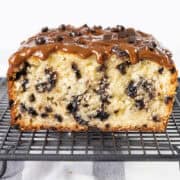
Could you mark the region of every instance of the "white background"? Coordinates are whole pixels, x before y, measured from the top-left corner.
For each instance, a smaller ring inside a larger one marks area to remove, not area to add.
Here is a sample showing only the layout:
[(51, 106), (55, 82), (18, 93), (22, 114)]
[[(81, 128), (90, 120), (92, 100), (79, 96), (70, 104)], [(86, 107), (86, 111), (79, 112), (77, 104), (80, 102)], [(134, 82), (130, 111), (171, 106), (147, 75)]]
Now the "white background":
[[(174, 60), (177, 65), (178, 69), (180, 69), (180, 12), (180, 4), (179, 0), (123, 0), (81, 0), (27, 0), (7, 0), (3, 1), (0, 1), (0, 76), (5, 76), (7, 68), (7, 61), (9, 56), (19, 47), (19, 43), (23, 40), (37, 32), (44, 26), (55, 27), (62, 23), (68, 24), (81, 25), (85, 23), (90, 25), (99, 24), (105, 26), (120, 24), (127, 26), (131, 26), (146, 32), (152, 33), (155, 37), (173, 52), (174, 56)], [(134, 180), (139, 179), (139, 180), (161, 179), (165, 180), (170, 178), (174, 180), (180, 178), (177, 162), (169, 163), (155, 163), (148, 162), (144, 163), (126, 163), (126, 174), (127, 180)], [(31, 171), (31, 166), (24, 171), (27, 176), (28, 174), (34, 175)]]

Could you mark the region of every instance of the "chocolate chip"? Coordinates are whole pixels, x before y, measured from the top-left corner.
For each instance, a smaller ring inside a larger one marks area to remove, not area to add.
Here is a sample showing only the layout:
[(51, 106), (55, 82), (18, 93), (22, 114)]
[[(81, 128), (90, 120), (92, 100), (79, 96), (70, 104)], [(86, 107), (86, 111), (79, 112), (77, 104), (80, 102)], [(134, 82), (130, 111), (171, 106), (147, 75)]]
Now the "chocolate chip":
[(82, 25), (82, 27), (86, 27), (87, 29), (88, 25), (87, 24), (83, 24), (85, 25)]
[(122, 57), (124, 56), (127, 57), (129, 56), (127, 52), (122, 50), (117, 46), (113, 46), (111, 50), (111, 52), (115, 53), (117, 56)]
[(128, 36), (136, 36), (136, 33), (134, 29), (133, 28), (130, 28), (126, 29), (126, 32)]
[(41, 32), (48, 32), (48, 30), (49, 30), (47, 26), (45, 28), (44, 26), (41, 30)]
[(47, 69), (45, 69), (45, 74), (49, 75), (48, 76), (47, 80), (50, 85), (50, 88), (47, 87), (48, 91), (49, 91), (55, 86), (57, 77), (57, 73), (52, 71), (53, 70)]
[(105, 71), (106, 68), (104, 64), (101, 65), (96, 68), (96, 70), (99, 72)]
[(19, 80), (21, 76), (22, 75), (24, 74), (21, 74), (20, 70), (19, 72), (16, 72), (15, 79), (15, 80)]
[(45, 68), (44, 71), (45, 74), (48, 75), (52, 72), (52, 69), (50, 68)]
[(47, 113), (49, 113), (53, 111), (52, 107), (48, 106), (44, 106), (46, 107), (44, 108)]
[(78, 70), (78, 68), (77, 64), (73, 62), (71, 67), (72, 67), (73, 70), (76, 71)]
[(39, 37), (35, 39), (35, 43), (38, 45), (46, 44), (45, 43), (46, 41), (44, 37)]
[(163, 66), (162, 68), (161, 66), (158, 70), (159, 74), (162, 74), (164, 70)]
[(100, 98), (103, 104), (104, 103), (109, 103), (108, 97), (110, 96), (106, 95), (108, 94), (102, 93)]
[(108, 113), (102, 110), (96, 112), (98, 113), (93, 117), (101, 119), (102, 120), (108, 119), (109, 115)]
[(15, 121), (18, 121), (16, 120), (21, 119), (21, 114), (19, 114), (15, 117)]
[(120, 38), (126, 38), (127, 37), (127, 33), (124, 29), (124, 31), (119, 31), (118, 36)]
[(72, 113), (76, 112), (78, 109), (77, 98), (75, 98), (66, 106), (68, 107), (66, 107), (69, 112)]
[(118, 30), (121, 31), (125, 31), (125, 27), (122, 25), (116, 25), (116, 28), (120, 29)]
[(151, 50), (149, 51), (153, 51), (157, 46), (156, 42), (153, 41), (149, 43), (148, 48)]
[(170, 69), (170, 71), (172, 74), (176, 72), (176, 71), (175, 67), (174, 67)]
[(38, 114), (34, 108), (30, 107), (28, 109), (28, 113), (33, 116), (37, 116)]
[(21, 103), (20, 104), (20, 111), (23, 113), (27, 111), (25, 104)]
[(59, 42), (63, 41), (63, 37), (61, 35), (57, 35), (59, 36), (56, 36), (56, 41)]
[(48, 116), (48, 114), (46, 113), (41, 113), (40, 117), (41, 116), (43, 118), (49, 117)]
[(125, 31), (125, 27), (121, 25), (117, 25), (116, 27), (111, 28), (112, 33), (113, 32), (116, 32)]
[(76, 36), (81, 36), (83, 34), (79, 31), (77, 31), (76, 34)]
[(28, 85), (29, 81), (28, 79), (25, 79), (23, 80), (21, 85), (22, 85), (23, 92), (25, 92), (27, 88), (27, 83)]
[(58, 122), (62, 122), (62, 116), (58, 114), (55, 114), (54, 117)]
[(143, 99), (139, 99), (141, 100), (135, 100), (135, 106), (140, 110), (144, 109), (145, 105)]
[(97, 25), (93, 26), (93, 29), (102, 29), (102, 26), (101, 25), (95, 26)]
[(169, 58), (172, 58), (172, 54), (169, 50), (165, 49), (164, 50), (166, 54)]
[(122, 75), (126, 74), (126, 70), (130, 63), (131, 62), (126, 61), (126, 62), (120, 64), (115, 67), (120, 71), (120, 72)]
[(147, 128), (147, 124), (143, 124), (143, 128)]
[(32, 102), (36, 101), (35, 100), (35, 98), (34, 94), (31, 94), (29, 97), (29, 101)]
[(58, 28), (59, 30), (64, 31), (66, 30), (66, 26), (63, 24), (61, 24)]
[(103, 40), (107, 41), (105, 40), (111, 40), (112, 38), (112, 34), (104, 34), (103, 36)]
[(83, 34), (81, 32), (77, 32), (73, 31), (69, 33), (69, 36), (73, 37), (80, 36)]
[(119, 111), (120, 110), (115, 110), (114, 112), (116, 115)]
[(149, 93), (149, 98), (150, 100), (154, 98), (155, 96), (155, 94), (150, 92)]
[(137, 87), (134, 85), (134, 81), (131, 80), (128, 85), (128, 86), (126, 90), (126, 94), (132, 98), (136, 97), (137, 95)]
[(45, 91), (49, 92), (50, 91), (55, 87), (57, 78), (57, 73), (52, 71), (50, 68), (46, 68), (44, 71), (47, 76), (47, 80), (44, 82), (39, 83), (35, 85), (35, 89), (40, 93), (47, 92)]
[(143, 81), (142, 86), (145, 91), (150, 92), (152, 88), (152, 83), (150, 83), (147, 81)]
[(132, 36), (128, 36), (127, 42), (130, 43), (135, 43), (136, 41), (136, 37), (131, 35)]
[(156, 122), (160, 122), (160, 117), (158, 115), (154, 115), (152, 118), (153, 121)]
[(108, 129), (110, 128), (110, 124), (105, 124), (105, 128)]
[(167, 98), (166, 96), (164, 100), (165, 104), (169, 104), (173, 99), (173, 97), (171, 96), (167, 96)]
[(9, 102), (9, 106), (11, 109), (14, 103), (14, 100), (10, 99)]
[(13, 76), (9, 76), (8, 79), (8, 81), (13, 81), (14, 80)]
[(91, 28), (90, 30), (89, 28), (90, 33), (95, 34), (96, 34), (96, 30)]
[(88, 121), (86, 121), (83, 119), (82, 119), (80, 115), (76, 115), (75, 113), (74, 117), (77, 122), (81, 125), (88, 125)]
[(30, 65), (28, 62), (26, 62), (22, 65), (24, 66), (17, 72), (16, 71), (15, 80), (19, 80), (21, 77), (26, 75), (27, 73), (27, 68), (31, 66)]
[(81, 78), (81, 74), (79, 69), (78, 68), (77, 64), (73, 62), (71, 68), (72, 66), (72, 68), (76, 75), (76, 78), (79, 79)]
[(84, 104), (83, 107), (88, 107), (90, 105), (88, 104)]
[(46, 91), (47, 89), (47, 83), (45, 82), (41, 83), (39, 83), (35, 85), (35, 89), (40, 93), (42, 93)]

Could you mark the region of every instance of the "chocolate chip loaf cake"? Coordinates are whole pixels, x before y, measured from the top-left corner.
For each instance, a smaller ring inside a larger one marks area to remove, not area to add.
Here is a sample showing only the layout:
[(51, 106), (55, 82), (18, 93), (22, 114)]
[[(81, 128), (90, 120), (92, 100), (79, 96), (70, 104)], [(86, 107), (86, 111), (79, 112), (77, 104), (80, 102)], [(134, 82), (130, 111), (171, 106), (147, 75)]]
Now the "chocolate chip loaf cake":
[(8, 91), (11, 114), (11, 125), (16, 125), (22, 130), (54, 129), (60, 131), (84, 131), (95, 128), (104, 131), (128, 131), (132, 130), (149, 131), (155, 131), (160, 132), (165, 130), (170, 115), (172, 111), (177, 83), (177, 71), (173, 62), (171, 53), (167, 49), (163, 48), (155, 38), (148, 34), (118, 25), (111, 28), (103, 28), (99, 26), (90, 27), (86, 25), (77, 28), (69, 25), (62, 25), (55, 29), (43, 28), (40, 33), (23, 42), (19, 50), (10, 57), (9, 62), (9, 67), (7, 75), (8, 79)]

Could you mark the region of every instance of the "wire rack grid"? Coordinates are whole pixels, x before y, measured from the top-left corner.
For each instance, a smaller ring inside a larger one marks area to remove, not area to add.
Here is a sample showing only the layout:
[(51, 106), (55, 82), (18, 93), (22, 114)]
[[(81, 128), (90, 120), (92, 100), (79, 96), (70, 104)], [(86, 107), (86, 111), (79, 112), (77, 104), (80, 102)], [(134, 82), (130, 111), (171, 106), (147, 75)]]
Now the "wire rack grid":
[(170, 118), (166, 132), (162, 133), (142, 132), (117, 132), (113, 133), (109, 132), (108, 133), (98, 132), (84, 132), (74, 133), (56, 132), (48, 130), (42, 130), (35, 132), (22, 132), (10, 126), (10, 113), (9, 109), (6, 85), (6, 78), (0, 78), (0, 160), (36, 160), (51, 161), (179, 161), (180, 159), (180, 90), (177, 91), (177, 94), (173, 112)]

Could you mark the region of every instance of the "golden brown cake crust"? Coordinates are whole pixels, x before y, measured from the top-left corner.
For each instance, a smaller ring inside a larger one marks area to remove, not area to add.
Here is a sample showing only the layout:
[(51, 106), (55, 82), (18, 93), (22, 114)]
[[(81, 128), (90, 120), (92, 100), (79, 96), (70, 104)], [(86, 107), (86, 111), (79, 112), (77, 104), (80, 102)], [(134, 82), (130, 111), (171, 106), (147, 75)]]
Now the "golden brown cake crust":
[[(154, 61), (164, 67), (168, 68), (171, 73), (172, 71), (171, 80), (171, 88), (168, 95), (174, 98), (167, 104), (168, 108), (168, 115), (160, 120), (164, 122), (164, 123), (158, 126), (154, 126), (148, 127), (149, 126), (139, 127), (129, 126), (122, 128), (123, 127), (109, 128), (101, 128), (102, 131), (129, 131), (133, 130), (146, 131), (156, 131), (160, 132), (165, 130), (168, 122), (168, 118), (172, 111), (173, 103), (174, 102), (175, 90), (177, 86), (177, 71), (173, 62), (171, 53), (166, 49), (163, 48), (155, 38), (148, 34), (142, 33), (144, 32), (137, 31), (132, 28), (125, 28), (122, 26), (118, 26), (110, 28), (105, 29), (101, 28), (103, 27), (95, 26), (91, 28), (86, 25), (77, 28), (70, 26), (61, 25), (58, 29), (53, 29), (43, 28), (41, 33), (28, 39), (27, 41), (23, 42), (21, 48), (14, 54), (13, 54), (9, 60), (9, 67), (7, 75), (8, 77), (8, 91), (9, 99), (12, 100), (16, 99), (13, 88), (14, 79), (13, 75), (22, 63), (26, 61), (31, 56), (37, 57), (44, 60), (52, 53), (58, 51), (74, 54), (81, 57), (85, 59), (94, 53), (97, 57), (98, 63), (102, 64), (110, 56), (114, 54), (122, 58), (124, 56), (128, 56), (131, 63), (135, 64), (146, 59)], [(75, 125), (74, 127), (64, 128), (59, 125), (56, 128), (56, 130), (61, 131), (86, 131), (89, 129), (87, 127), (79, 125)], [(32, 130), (45, 129), (50, 128), (45, 126), (25, 126), (23, 119), (19, 124), (21, 130)], [(11, 125), (16, 125), (17, 124), (15, 119), (17, 110), (16, 106), (11, 106)]]

